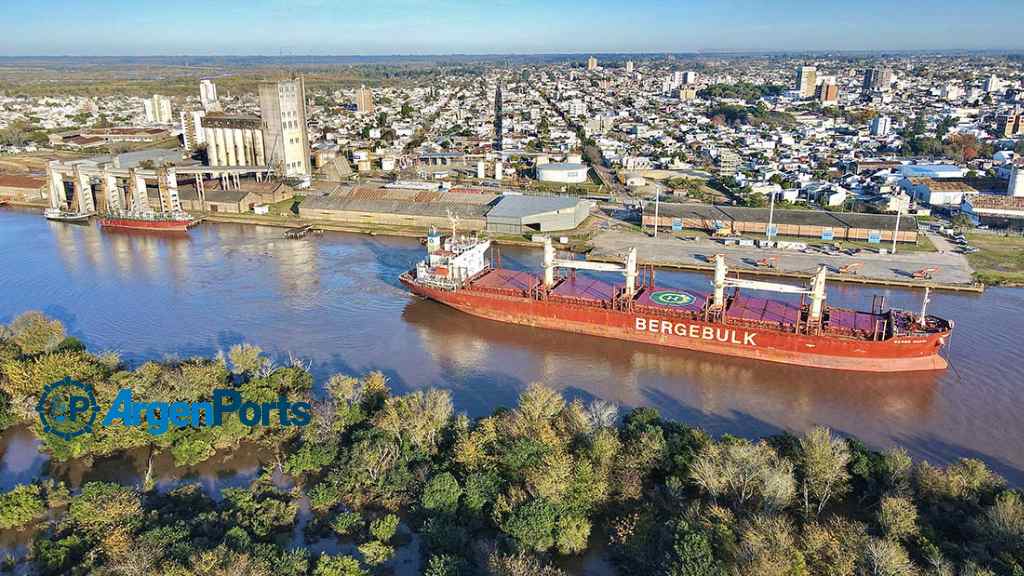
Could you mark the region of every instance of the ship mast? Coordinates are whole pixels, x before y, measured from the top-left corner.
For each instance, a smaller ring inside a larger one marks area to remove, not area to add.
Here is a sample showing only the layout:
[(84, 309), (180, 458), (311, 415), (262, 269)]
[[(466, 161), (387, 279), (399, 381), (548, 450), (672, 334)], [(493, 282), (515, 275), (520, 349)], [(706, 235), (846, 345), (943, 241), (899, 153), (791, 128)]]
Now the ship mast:
[(923, 328), (926, 323), (927, 307), (930, 301), (930, 287), (926, 286), (924, 296), (922, 302), (921, 310), (919, 318), (919, 323)]

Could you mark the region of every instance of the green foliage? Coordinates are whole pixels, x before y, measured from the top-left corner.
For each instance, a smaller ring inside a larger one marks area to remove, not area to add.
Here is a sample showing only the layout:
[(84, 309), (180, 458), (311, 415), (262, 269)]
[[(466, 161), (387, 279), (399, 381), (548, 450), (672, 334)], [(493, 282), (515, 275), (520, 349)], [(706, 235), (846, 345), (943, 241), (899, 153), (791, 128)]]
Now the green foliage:
[(322, 553), (316, 564), (313, 574), (315, 576), (369, 576), (369, 572), (363, 570), (358, 560), (350, 556), (338, 555), (340, 556), (330, 556), (325, 553)]
[(300, 448), (288, 456), (284, 467), (286, 472), (294, 476), (309, 472), (314, 472), (324, 469), (334, 462), (338, 452), (338, 446), (335, 442), (319, 443), (304, 442)]
[(8, 492), (0, 494), (0, 529), (20, 528), (25, 526), (44, 515), (46, 510), (39, 485), (30, 484), (26, 485), (19, 485)]
[(56, 350), (65, 339), (65, 331), (61, 322), (47, 318), (41, 311), (28, 311), (16, 317), (9, 327), (13, 335), (12, 339), (21, 349), (25, 354), (32, 355)]
[(796, 125), (796, 120), (790, 113), (769, 110), (761, 106), (743, 106), (728, 104), (722, 104), (710, 109), (707, 113), (708, 118), (714, 119), (718, 118), (723, 122), (731, 124), (738, 123), (756, 126), (781, 127), (787, 127)]
[(715, 84), (699, 91), (698, 96), (703, 99), (720, 98), (730, 98), (741, 99), (750, 101), (765, 97), (776, 96), (785, 92), (785, 87), (776, 85), (757, 85), (746, 82), (740, 82), (732, 84)]
[(224, 489), (223, 495), (228, 506), (225, 514), (233, 523), (242, 527), (258, 538), (266, 538), (277, 532), (282, 532), (290, 528), (295, 519), (298, 508), (289, 496), (264, 480), (260, 480), (248, 489), (242, 488)]
[[(859, 576), (864, 575), (943, 574), (1024, 576), (1024, 497), (978, 460), (965, 459), (946, 467), (913, 462), (904, 450), (876, 453), (854, 439), (839, 439), (822, 427), (800, 437), (782, 435), (758, 442), (728, 436), (715, 440), (700, 430), (661, 418), (653, 408), (634, 409), (618, 424), (614, 408), (567, 401), (551, 388), (531, 384), (516, 406), (475, 421), (454, 414), (446, 393), (392, 396), (382, 374), (362, 378), (332, 377), (312, 425), (304, 430), (252, 430), (230, 417), (222, 428), (174, 429), (157, 439), (136, 428), (102, 428), (70, 442), (43, 437), (55, 460), (111, 454), (131, 448), (147, 448), (172, 454), (178, 464), (194, 464), (248, 439), (274, 450), (287, 473), (300, 477), (293, 490), (280, 489), (264, 473), (247, 488), (226, 488), (216, 502), (192, 484), (166, 494), (93, 481), (72, 497), (62, 484), (49, 482), (20, 487), (0, 496), (0, 529), (21, 527), (51, 513), (56, 521), (41, 525), (31, 551), (32, 571), (41, 574), (164, 574), (168, 576), (240, 574), (291, 576), (384, 573), (397, 545), (398, 513), (413, 511), (409, 528), (419, 533), (426, 575), (560, 575), (537, 556), (584, 554), (595, 528), (623, 574), (722, 575), (726, 574)], [(280, 394), (308, 397), (313, 377), (300, 367), (273, 368), (246, 348), (231, 361), (241, 372), (232, 378), (224, 361), (199, 359), (147, 364), (126, 371), (117, 359), (92, 356), (73, 342), (28, 356), (0, 330), (0, 417), (31, 424), (35, 416), (21, 412), (42, 385), (68, 374), (94, 384), (100, 404), (108, 404), (119, 387), (130, 387), (142, 400), (207, 399), (214, 387), (236, 385), (247, 399), (275, 399)], [(338, 537), (359, 545), (359, 558), (324, 555), (311, 561), (303, 550), (287, 550), (303, 493), (313, 513), (305, 531), (309, 538)], [(481, 541), (497, 544), (485, 561), (476, 552)]]
[(669, 576), (717, 576), (725, 573), (714, 554), (710, 540), (704, 532), (694, 528), (684, 521), (679, 521), (675, 527), (671, 547), (666, 555), (664, 569), (664, 573)]
[(556, 545), (559, 553), (564, 555), (581, 554), (587, 547), (591, 529), (591, 524), (585, 517), (579, 516), (563, 516), (558, 519), (556, 531)]
[(77, 530), (91, 536), (99, 536), (117, 528), (134, 526), (141, 521), (142, 505), (139, 494), (133, 489), (110, 483), (92, 482), (84, 485), (80, 493), (71, 501), (68, 511), (68, 520), (73, 523)]
[(471, 573), (468, 564), (464, 559), (448, 554), (438, 554), (430, 557), (426, 564), (424, 572), (424, 576), (467, 576)]
[(394, 549), (390, 546), (379, 541), (371, 541), (357, 547), (359, 551), (363, 556), (364, 561), (371, 566), (377, 566), (386, 562), (394, 555)]
[(462, 491), (455, 477), (450, 472), (444, 472), (433, 477), (424, 488), (421, 498), (421, 504), (424, 509), (429, 511), (447, 514), (454, 514), (457, 510)]
[(395, 534), (399, 524), (399, 518), (393, 514), (387, 514), (372, 521), (370, 525), (370, 533), (374, 538), (383, 543), (387, 543), (391, 541)]
[(362, 516), (357, 512), (349, 512), (338, 513), (330, 525), (337, 534), (346, 536), (351, 535), (362, 529), (364, 522)]
[(551, 548), (555, 543), (555, 532), (557, 517), (557, 513), (554, 507), (546, 501), (541, 499), (536, 499), (519, 506), (513, 510), (500, 527), (508, 534), (519, 541), (524, 548), (539, 552), (543, 552)]

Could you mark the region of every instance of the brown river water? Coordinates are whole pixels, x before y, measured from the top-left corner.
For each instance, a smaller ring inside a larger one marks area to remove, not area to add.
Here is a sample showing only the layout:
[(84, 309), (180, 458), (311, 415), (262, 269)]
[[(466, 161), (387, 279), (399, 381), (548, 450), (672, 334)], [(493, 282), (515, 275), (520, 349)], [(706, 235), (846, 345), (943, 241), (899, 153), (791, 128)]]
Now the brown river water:
[[(963, 456), (980, 458), (1015, 485), (1024, 484), (1024, 370), (1018, 356), (1024, 335), (1024, 290), (996, 288), (977, 294), (934, 293), (929, 311), (957, 322), (948, 353), (953, 368), (941, 372), (901, 374), (843, 373), (806, 369), (494, 323), (409, 296), (396, 277), (419, 259), (423, 250), (417, 240), (330, 233), (301, 240), (284, 240), (281, 230), (248, 225), (204, 224), (181, 236), (103, 232), (98, 227), (50, 223), (35, 212), (0, 209), (0, 324), (28, 309), (38, 309), (60, 320), (94, 352), (115, 350), (132, 366), (149, 359), (214, 354), (244, 340), (259, 345), (282, 364), (292, 355), (308, 360), (319, 381), (334, 373), (384, 372), (397, 393), (432, 387), (450, 389), (457, 409), (476, 417), (511, 404), (530, 382), (543, 382), (570, 397), (607, 399), (623, 407), (654, 406), (664, 415), (713, 432), (753, 437), (788, 431), (799, 433), (819, 423), (860, 438), (875, 448), (904, 445), (914, 457), (944, 464)], [(0, 436), (0, 490), (49, 474), (75, 484), (94, 479), (139, 483), (149, 455), (131, 454), (86, 466), (49, 463), (28, 431), (15, 427)], [(196, 481), (212, 492), (251, 481), (266, 458), (244, 449), (189, 470), (175, 469), (169, 459), (157, 458), (153, 466), (160, 487)], [(834, 284), (829, 285), (829, 303), (869, 309), (873, 294), (884, 294), (894, 306), (918, 309), (921, 292)], [(709, 278), (701, 274), (661, 271), (657, 275), (658, 286), (708, 290)], [(505, 267), (538, 269), (540, 251), (502, 247), (502, 262)], [(0, 533), (0, 554), (13, 536)]]

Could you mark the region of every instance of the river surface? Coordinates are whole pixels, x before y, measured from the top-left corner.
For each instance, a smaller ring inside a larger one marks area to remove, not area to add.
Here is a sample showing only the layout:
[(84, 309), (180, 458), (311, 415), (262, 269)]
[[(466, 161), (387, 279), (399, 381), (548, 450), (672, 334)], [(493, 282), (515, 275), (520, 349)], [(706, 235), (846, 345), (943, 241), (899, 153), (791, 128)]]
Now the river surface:
[[(113, 350), (132, 366), (149, 359), (215, 354), (243, 341), (259, 345), (282, 364), (292, 356), (305, 359), (320, 381), (334, 373), (358, 374), (381, 369), (397, 393), (434, 387), (450, 390), (457, 409), (476, 417), (511, 404), (530, 382), (543, 382), (570, 397), (607, 399), (623, 407), (655, 406), (664, 416), (702, 427), (716, 435), (727, 433), (753, 437), (788, 431), (798, 433), (820, 423), (879, 448), (902, 444), (916, 457), (943, 464), (961, 457), (978, 457), (1014, 484), (1024, 484), (1024, 370), (1019, 358), (1024, 331), (1024, 290), (994, 288), (982, 295), (935, 293), (929, 311), (957, 322), (948, 353), (953, 368), (943, 372), (901, 374), (843, 373), (793, 367), (494, 323), (408, 296), (396, 279), (423, 254), (418, 240), (329, 233), (301, 240), (284, 240), (280, 229), (245, 225), (202, 224), (186, 236), (103, 232), (97, 227), (50, 223), (34, 212), (0, 210), (0, 323), (7, 323), (24, 310), (37, 309), (60, 320), (94, 352)], [(143, 474), (149, 458), (134, 454), (84, 471), (68, 465), (49, 467), (27, 430), (13, 429), (0, 437), (0, 490), (50, 472), (75, 484), (85, 478)], [(189, 476), (215, 490), (219, 484), (254, 477), (260, 458), (236, 453), (195, 470), (181, 471), (158, 461), (157, 477), (167, 482)], [(894, 306), (918, 309), (920, 292), (836, 284), (830, 286), (829, 303), (869, 309), (873, 294), (884, 294)], [(702, 274), (659, 271), (658, 286), (707, 290), (710, 280)], [(505, 267), (536, 269), (541, 254), (533, 249), (501, 248)]]

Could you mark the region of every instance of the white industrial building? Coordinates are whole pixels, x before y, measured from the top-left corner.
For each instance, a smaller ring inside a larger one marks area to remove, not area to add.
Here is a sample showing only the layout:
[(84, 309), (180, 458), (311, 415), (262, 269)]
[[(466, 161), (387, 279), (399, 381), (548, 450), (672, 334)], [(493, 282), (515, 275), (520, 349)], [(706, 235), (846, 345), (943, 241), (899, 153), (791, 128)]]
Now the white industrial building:
[(536, 176), (539, 181), (545, 182), (568, 183), (583, 183), (587, 181), (589, 169), (585, 164), (579, 163), (551, 163), (540, 165), (536, 167)]
[(202, 128), (207, 148), (208, 163), (212, 167), (267, 166), (263, 131), (259, 117), (247, 115), (208, 114), (202, 120)]
[(172, 121), (172, 115), (171, 102), (170, 98), (159, 94), (155, 94), (150, 98), (145, 99), (143, 103), (146, 121), (152, 124), (170, 124)]
[(307, 179), (311, 177), (310, 149), (306, 124), (307, 118), (303, 78), (275, 82), (264, 82), (259, 85), (259, 99), (262, 118), (265, 151), (269, 165), (281, 176)]

